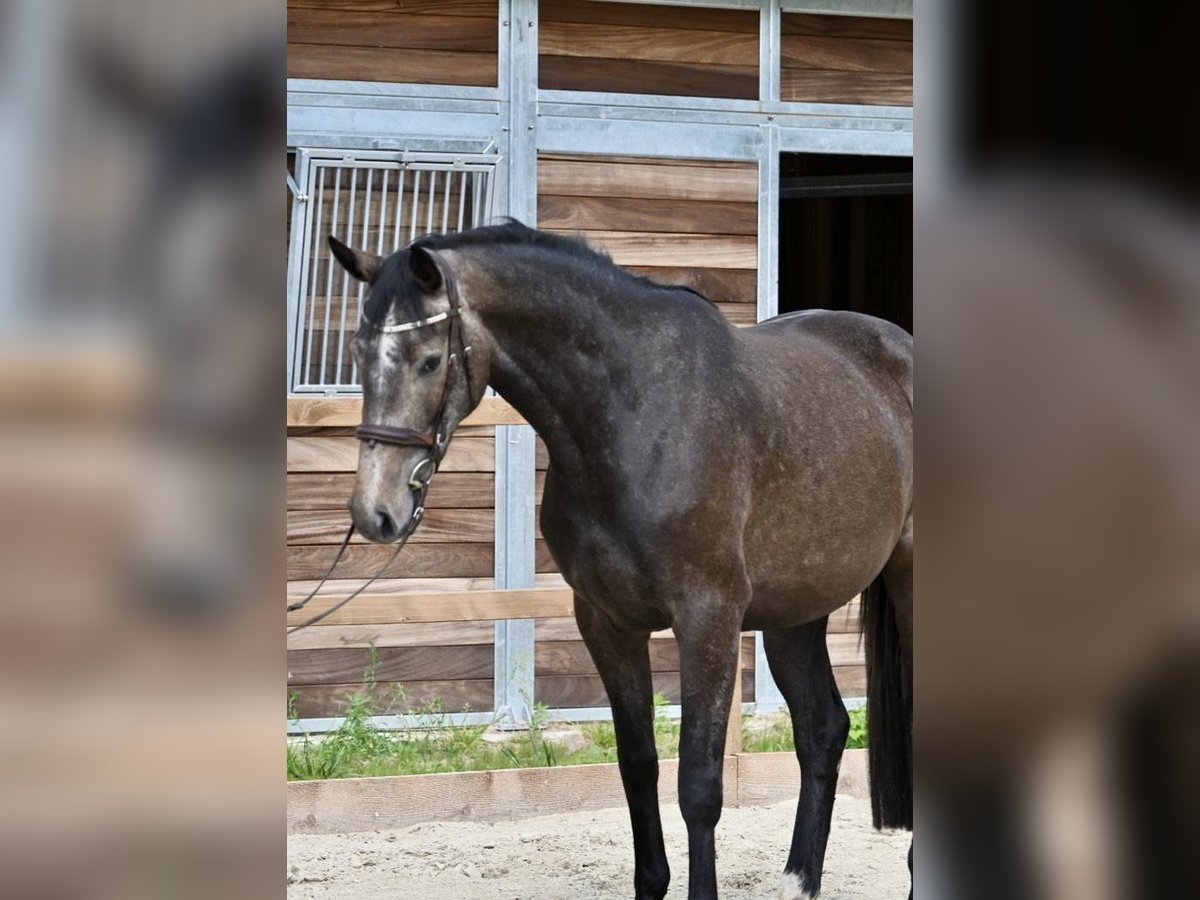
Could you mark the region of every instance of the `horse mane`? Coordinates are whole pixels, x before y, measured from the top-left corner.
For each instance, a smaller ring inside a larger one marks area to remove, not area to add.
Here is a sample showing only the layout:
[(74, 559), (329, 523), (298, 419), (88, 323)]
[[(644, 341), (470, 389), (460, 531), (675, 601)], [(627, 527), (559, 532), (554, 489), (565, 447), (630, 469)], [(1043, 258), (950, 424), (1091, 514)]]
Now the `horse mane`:
[[(531, 228), (512, 218), (498, 224), (455, 233), (425, 235), (414, 240), (410, 246), (436, 250), (494, 246), (523, 246), (536, 247), (598, 269), (611, 277), (623, 279), (633, 285), (656, 290), (689, 293), (715, 306), (710, 299), (691, 287), (665, 284), (627, 271), (616, 264), (607, 253), (589, 246), (582, 236), (567, 236)], [(408, 275), (408, 247), (385, 259), (377, 281), (385, 289), (373, 291), (364, 310), (364, 317), (371, 322), (380, 323), (394, 305), (404, 318), (415, 319), (423, 314), (423, 298), (415, 280)]]
[(608, 272), (625, 278), (644, 287), (670, 291), (683, 291), (694, 295), (712, 304), (711, 300), (695, 289), (684, 285), (663, 284), (652, 279), (629, 272), (616, 264), (608, 253), (590, 246), (582, 235), (568, 236), (531, 228), (514, 218), (509, 218), (500, 224), (482, 227), (462, 232), (439, 235), (429, 235), (416, 239), (413, 244), (435, 250), (475, 246), (508, 245), (514, 244), (532, 246), (552, 251), (583, 262), (598, 265)]

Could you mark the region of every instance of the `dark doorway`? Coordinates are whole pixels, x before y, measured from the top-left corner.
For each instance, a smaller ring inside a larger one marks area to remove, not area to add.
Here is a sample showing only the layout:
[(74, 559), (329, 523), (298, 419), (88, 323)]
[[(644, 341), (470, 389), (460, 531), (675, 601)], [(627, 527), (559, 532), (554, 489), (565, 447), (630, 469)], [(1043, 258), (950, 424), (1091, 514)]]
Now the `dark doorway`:
[(808, 154), (785, 154), (781, 155), (779, 313), (814, 308), (852, 310), (891, 320), (912, 333), (912, 158)]

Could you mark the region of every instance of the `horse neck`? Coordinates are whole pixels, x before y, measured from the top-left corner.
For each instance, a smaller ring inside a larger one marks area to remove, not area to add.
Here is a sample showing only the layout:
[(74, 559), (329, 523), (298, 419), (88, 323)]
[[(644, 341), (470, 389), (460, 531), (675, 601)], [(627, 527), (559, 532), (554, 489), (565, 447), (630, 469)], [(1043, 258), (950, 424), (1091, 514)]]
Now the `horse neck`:
[(660, 329), (635, 327), (638, 314), (645, 315), (644, 288), (624, 277), (597, 276), (585, 265), (547, 253), (505, 255), (507, 248), (496, 248), (489, 282), (478, 314), (494, 345), (489, 382), (540, 433), (558, 470), (585, 468), (594, 473), (610, 445), (614, 428), (638, 406), (648, 385), (645, 373), (666, 338)]

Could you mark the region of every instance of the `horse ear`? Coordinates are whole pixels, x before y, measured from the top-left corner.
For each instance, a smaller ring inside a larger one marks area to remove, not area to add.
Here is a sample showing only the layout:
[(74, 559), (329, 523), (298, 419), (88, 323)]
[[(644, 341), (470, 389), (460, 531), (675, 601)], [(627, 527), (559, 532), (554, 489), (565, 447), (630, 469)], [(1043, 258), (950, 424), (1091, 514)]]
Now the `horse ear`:
[(360, 281), (370, 283), (375, 279), (383, 260), (381, 256), (349, 247), (330, 234), (328, 240), (330, 248), (334, 255), (350, 275)]
[(424, 291), (431, 294), (436, 292), (442, 285), (443, 280), (441, 270), (436, 260), (433, 252), (419, 245), (410, 247), (409, 260), (410, 270)]

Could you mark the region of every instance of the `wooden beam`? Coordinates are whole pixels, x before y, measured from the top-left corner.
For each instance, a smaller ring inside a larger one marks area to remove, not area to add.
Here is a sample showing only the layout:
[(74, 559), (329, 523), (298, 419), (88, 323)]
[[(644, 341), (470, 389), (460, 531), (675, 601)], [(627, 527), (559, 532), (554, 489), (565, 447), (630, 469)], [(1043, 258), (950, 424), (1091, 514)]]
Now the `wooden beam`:
[[(361, 396), (342, 397), (287, 397), (287, 425), (291, 427), (318, 426), (322, 427), (355, 426), (361, 424), (362, 408)], [(465, 426), (512, 425), (525, 424), (525, 420), (505, 401), (498, 397), (485, 397), (478, 406), (461, 424)]]
[[(287, 788), (287, 830), (289, 834), (346, 833), (404, 828), (431, 821), (493, 822), (553, 814), (620, 807), (626, 804), (617, 764), (605, 764), (408, 776), (288, 782)], [(727, 754), (723, 764), (724, 803), (727, 807), (760, 805), (794, 799), (798, 795), (800, 780), (798, 763), (793, 752)], [(837, 792), (860, 799), (868, 798), (866, 750), (846, 750), (840, 768)], [(660, 762), (659, 795), (661, 804), (677, 805), (678, 760)]]
[[(573, 593), (568, 589), (535, 589), (416, 594), (377, 594), (365, 593), (323, 621), (327, 625), (353, 625), (449, 622), (568, 616), (573, 614)], [(303, 610), (288, 614), (288, 626), (298, 624), (335, 604), (345, 594), (340, 591), (334, 594), (316, 596)]]

